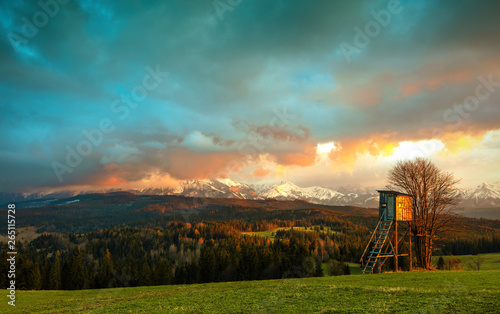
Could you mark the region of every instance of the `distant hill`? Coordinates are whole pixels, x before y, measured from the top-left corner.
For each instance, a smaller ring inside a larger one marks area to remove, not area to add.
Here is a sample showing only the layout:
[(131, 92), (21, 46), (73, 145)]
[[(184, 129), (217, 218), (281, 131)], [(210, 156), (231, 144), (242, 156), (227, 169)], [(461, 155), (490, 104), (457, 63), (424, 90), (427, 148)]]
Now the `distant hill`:
[[(222, 198), (199, 198), (171, 195), (139, 195), (128, 192), (111, 192), (79, 195), (63, 199), (16, 202), (16, 221), (18, 227), (35, 226), (38, 232), (69, 232), (82, 233), (116, 227), (161, 227), (167, 225), (171, 221), (182, 221), (194, 223), (205, 221), (222, 221), (239, 220), (250, 222), (280, 220), (296, 221), (301, 219), (335, 217), (342, 216), (357, 225), (366, 226), (370, 231), (374, 228), (378, 220), (378, 210), (374, 208), (367, 208), (355, 206), (339, 206), (315, 204), (300, 200), (286, 201), (271, 199), (250, 200), (246, 199)], [(494, 229), (500, 229), (500, 221), (462, 217), (455, 220), (449, 234), (464, 237), (472, 237)], [(0, 213), (5, 213), (7, 209), (1, 209)]]
[[(378, 208), (378, 194), (375, 189), (345, 188), (335, 190), (327, 187), (315, 186), (302, 188), (291, 182), (287, 181), (272, 185), (250, 185), (229, 179), (217, 179), (215, 180), (192, 180), (182, 181), (178, 186), (171, 188), (151, 188), (125, 191), (117, 190), (102, 190), (93, 192), (102, 193), (127, 192), (137, 195), (153, 195), (164, 196), (171, 195), (200, 198), (221, 198), (251, 200), (257, 200), (272, 199), (285, 201), (300, 200), (316, 204), (338, 206), (351, 206), (371, 208)], [(461, 189), (457, 191), (462, 201), (459, 210), (460, 214), (470, 217), (479, 217), (500, 219), (500, 182), (484, 183), (472, 189)], [(12, 202), (22, 202), (25, 207), (46, 205), (55, 200), (65, 199), (88, 193), (88, 191), (67, 191), (69, 192), (43, 193), (27, 193), (19, 194), (0, 193), (0, 205)]]
[[(139, 227), (158, 226), (165, 222), (174, 220), (191, 221), (214, 220), (228, 220), (237, 219), (249, 221), (280, 219), (292, 220), (305, 218), (335, 215), (348, 215), (373, 217), (370, 221), (376, 221), (377, 210), (353, 206), (337, 206), (314, 204), (302, 200), (286, 201), (260, 199), (256, 200), (225, 198), (199, 198), (174, 195), (139, 195), (128, 192), (111, 192), (107, 193), (84, 194), (62, 199), (50, 200), (33, 200), (17, 202), (16, 218), (18, 226), (38, 226), (41, 231), (54, 232), (75, 232), (80, 233), (114, 227), (134, 226)], [(0, 212), (7, 212), (3, 208)]]

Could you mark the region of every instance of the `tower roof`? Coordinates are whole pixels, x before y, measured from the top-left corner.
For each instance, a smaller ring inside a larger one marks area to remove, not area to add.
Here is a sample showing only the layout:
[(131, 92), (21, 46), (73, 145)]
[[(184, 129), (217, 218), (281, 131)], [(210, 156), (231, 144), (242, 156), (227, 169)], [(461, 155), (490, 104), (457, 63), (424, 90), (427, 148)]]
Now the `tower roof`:
[(377, 190), (377, 192), (382, 193), (392, 194), (397, 195), (401, 195), (413, 197), (412, 195), (396, 191), (390, 190)]

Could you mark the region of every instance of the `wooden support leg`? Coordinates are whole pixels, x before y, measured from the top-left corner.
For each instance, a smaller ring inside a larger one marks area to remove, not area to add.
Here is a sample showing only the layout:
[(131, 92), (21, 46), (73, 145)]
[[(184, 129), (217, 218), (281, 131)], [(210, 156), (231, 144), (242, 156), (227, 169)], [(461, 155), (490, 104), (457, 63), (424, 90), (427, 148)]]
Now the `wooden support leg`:
[(395, 248), (394, 246), (395, 252), (395, 272), (398, 272), (398, 232), (397, 227), (398, 223), (399, 222), (395, 221)]

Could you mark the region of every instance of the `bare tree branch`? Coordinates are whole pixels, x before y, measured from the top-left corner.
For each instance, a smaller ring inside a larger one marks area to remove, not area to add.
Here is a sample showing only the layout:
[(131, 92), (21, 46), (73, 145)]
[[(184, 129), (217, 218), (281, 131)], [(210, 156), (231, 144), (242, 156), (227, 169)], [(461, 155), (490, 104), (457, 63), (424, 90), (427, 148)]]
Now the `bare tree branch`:
[(412, 208), (413, 214), (413, 220), (411, 223), (412, 231), (416, 239), (415, 248), (418, 266), (426, 268), (430, 268), (433, 247), (433, 243), (439, 233), (445, 229), (452, 217), (452, 214), (455, 209), (458, 202), (457, 194), (453, 188), (459, 181), (450, 173), (444, 172), (428, 159), (419, 157), (412, 160), (398, 161), (389, 173), (388, 178), (390, 187), (413, 196)]

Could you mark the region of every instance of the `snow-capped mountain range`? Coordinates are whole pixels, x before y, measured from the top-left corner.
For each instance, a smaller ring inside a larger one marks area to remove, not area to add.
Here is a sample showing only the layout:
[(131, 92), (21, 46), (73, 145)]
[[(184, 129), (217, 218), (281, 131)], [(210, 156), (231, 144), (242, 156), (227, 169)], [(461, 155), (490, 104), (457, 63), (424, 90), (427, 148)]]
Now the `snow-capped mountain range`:
[[(304, 200), (313, 203), (328, 205), (349, 205), (367, 207), (378, 207), (378, 194), (375, 189), (347, 188), (339, 188), (339, 191), (326, 187), (317, 186), (307, 187), (300, 187), (291, 182), (287, 181), (272, 185), (250, 185), (229, 179), (187, 180), (172, 188), (151, 188), (139, 190), (131, 190), (127, 191), (135, 194), (148, 195), (177, 195), (193, 197), (227, 198), (250, 199)], [(491, 183), (484, 183), (472, 189), (460, 189), (459, 193), (462, 199), (462, 207), (471, 208), (477, 208), (496, 207), (500, 206), (500, 181)], [(88, 191), (74, 192), (41, 193), (25, 194), (0, 194), (2, 204), (14, 201), (22, 201), (40, 199), (58, 199), (72, 197), (80, 194), (91, 193)], [(101, 190), (92, 192), (115, 192), (118, 190)]]
[(467, 207), (491, 207), (500, 206), (500, 181), (490, 183), (484, 183), (479, 185), (473, 189), (463, 189), (459, 192), (462, 199), (462, 206)]
[(329, 205), (354, 205), (368, 207), (378, 207), (378, 195), (375, 190), (363, 193), (344, 193), (325, 187), (317, 186), (302, 188), (289, 181), (284, 181), (279, 184), (263, 185), (249, 185), (229, 179), (217, 179), (213, 180), (190, 180), (184, 181), (174, 188), (158, 190), (159, 189), (152, 189), (129, 191), (138, 194), (179, 195), (193, 197), (229, 198), (250, 199), (265, 199), (288, 200), (303, 200), (313, 203)]

